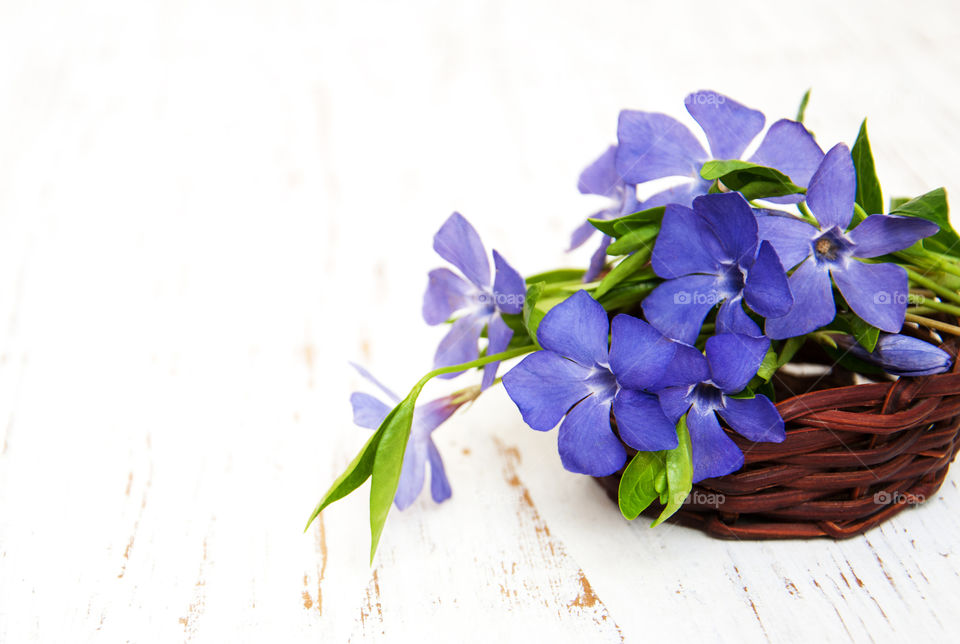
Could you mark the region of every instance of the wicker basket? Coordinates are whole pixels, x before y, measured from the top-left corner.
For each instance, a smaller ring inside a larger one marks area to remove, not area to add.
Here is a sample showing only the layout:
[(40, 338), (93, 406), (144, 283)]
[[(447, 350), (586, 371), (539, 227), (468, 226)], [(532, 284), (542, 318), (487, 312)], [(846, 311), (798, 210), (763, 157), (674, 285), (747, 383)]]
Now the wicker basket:
[[(683, 507), (671, 520), (722, 538), (761, 539), (827, 537), (842, 539), (861, 534), (905, 509), (933, 496), (941, 485), (960, 445), (960, 370), (956, 361), (958, 342), (954, 338), (940, 346), (955, 358), (951, 373), (855, 385), (855, 374), (833, 363), (824, 351), (808, 342), (793, 361), (819, 364), (830, 369), (819, 376), (800, 376), (778, 373), (773, 382), (779, 402), (777, 406), (786, 423), (787, 439), (779, 444), (751, 442), (728, 430), (730, 436), (745, 453), (745, 465), (739, 472), (697, 483)], [(598, 479), (615, 501), (620, 474)], [(917, 330), (914, 335), (937, 343), (937, 339)], [(647, 513), (657, 515), (661, 507), (651, 507)]]

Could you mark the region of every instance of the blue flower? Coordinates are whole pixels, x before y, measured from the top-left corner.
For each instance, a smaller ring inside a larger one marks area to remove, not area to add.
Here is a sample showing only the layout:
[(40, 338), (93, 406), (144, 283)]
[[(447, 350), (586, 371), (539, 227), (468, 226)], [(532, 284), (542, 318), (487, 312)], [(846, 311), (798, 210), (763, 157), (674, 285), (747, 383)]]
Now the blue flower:
[[(421, 492), (425, 478), (425, 472), (428, 462), (431, 476), (431, 494), (435, 502), (441, 503), (449, 498), (452, 493), (439, 452), (431, 436), (432, 432), (444, 422), (462, 405), (476, 396), (460, 393), (440, 398), (415, 408), (410, 434), (404, 455), (401, 473), (394, 503), (399, 510), (404, 510), (414, 502)], [(394, 406), (401, 402), (400, 398), (377, 380), (365, 369), (357, 365), (353, 365), (361, 375), (379, 388), (390, 401), (389, 405), (367, 393), (355, 392), (351, 396), (355, 425), (376, 431)]]
[[(687, 177), (690, 181), (655, 195), (647, 201), (648, 206), (674, 203), (689, 206), (696, 196), (707, 193), (712, 183), (700, 177), (701, 166), (710, 159), (725, 160), (739, 159), (749, 144), (763, 128), (766, 119), (762, 113), (748, 108), (727, 97), (712, 91), (699, 91), (688, 95), (685, 100), (686, 109), (705, 132), (711, 151), (709, 155), (686, 126), (666, 114), (625, 110), (619, 116), (616, 169), (625, 182), (637, 184), (666, 177)], [(781, 170), (798, 186), (806, 187), (824, 154), (810, 133), (798, 122), (782, 119), (771, 126), (757, 150), (747, 161)], [(803, 198), (797, 195), (768, 199), (780, 203), (795, 203)]]
[[(522, 311), (526, 290), (524, 279), (494, 249), (493, 254), (496, 275), (491, 289), (490, 267), (485, 248), (476, 231), (463, 216), (455, 212), (446, 221), (434, 237), (434, 249), (443, 258), (459, 269), (466, 280), (447, 268), (435, 269), (429, 273), (429, 281), (423, 304), (423, 317), (429, 325), (442, 324), (455, 315), (459, 316), (439, 345), (434, 360), (435, 369), (476, 360), (479, 355), (479, 340), (485, 326), (488, 338), (487, 355), (505, 351), (514, 333), (503, 320), (502, 313), (516, 314)], [(482, 388), (487, 388), (495, 379), (498, 363), (492, 363), (484, 367)]]
[[(636, 212), (645, 208), (636, 200), (636, 186), (624, 182), (615, 169), (616, 146), (610, 146), (605, 152), (581, 173), (578, 182), (578, 189), (583, 194), (591, 194), (607, 197), (611, 200), (607, 207), (593, 214), (588, 220), (574, 231), (571, 237), (570, 250), (580, 247), (597, 231), (589, 219), (611, 219)], [(584, 277), (585, 283), (594, 280), (602, 270), (606, 262), (606, 250), (611, 241), (610, 237), (602, 235), (601, 244), (593, 255), (588, 269)]]
[(810, 182), (805, 201), (818, 222), (816, 226), (791, 216), (758, 216), (761, 239), (771, 242), (787, 269), (799, 265), (788, 280), (797, 305), (784, 317), (767, 319), (765, 330), (770, 338), (779, 339), (802, 335), (830, 323), (835, 317), (835, 308), (831, 277), (848, 304), (859, 317), (880, 330), (897, 333), (903, 324), (908, 296), (908, 278), (905, 269), (890, 263), (866, 263), (857, 260), (877, 257), (904, 249), (939, 230), (936, 224), (919, 218), (873, 213), (851, 230), (847, 230), (853, 217), (856, 186), (856, 173), (849, 150), (844, 144), (838, 144), (827, 153)]
[(940, 348), (917, 338), (899, 334), (881, 333), (879, 339), (873, 352), (869, 352), (854, 341), (852, 337), (845, 337), (841, 343), (856, 357), (878, 365), (891, 374), (901, 376), (923, 376), (943, 373), (949, 370), (952, 364), (952, 357)]
[(733, 472), (744, 465), (743, 453), (720, 426), (717, 414), (736, 432), (752, 441), (782, 442), (786, 436), (783, 420), (773, 403), (763, 395), (746, 398), (732, 397), (743, 390), (757, 371), (769, 346), (769, 339), (735, 334), (720, 334), (707, 339), (705, 355), (690, 345), (678, 345), (674, 358), (660, 383), (663, 388), (658, 393), (662, 408), (668, 419), (675, 422), (685, 414), (691, 440), (695, 482)]
[(739, 193), (718, 193), (697, 197), (693, 202), (693, 209), (678, 205), (667, 206), (651, 260), (655, 273), (667, 281), (658, 286), (641, 304), (647, 320), (665, 335), (689, 344), (694, 344), (707, 313), (716, 305), (722, 303), (717, 315), (717, 331), (761, 336), (760, 328), (743, 310), (743, 302), (763, 317), (782, 316), (790, 310), (793, 301), (782, 264), (770, 243), (759, 243), (756, 219), (749, 205)]
[(619, 470), (626, 462), (626, 451), (611, 428), (611, 411), (616, 419), (620, 437), (627, 445), (642, 451), (672, 449), (678, 446), (675, 424), (667, 420), (656, 397), (645, 391), (659, 380), (673, 356), (676, 345), (643, 321), (627, 315), (617, 315), (610, 326), (605, 309), (584, 291), (579, 291), (549, 311), (539, 325), (537, 335), (543, 350), (529, 355), (503, 377), (503, 384), (529, 426), (538, 431), (548, 431), (563, 419), (558, 436), (558, 446), (562, 464), (570, 471), (597, 476), (609, 475)]

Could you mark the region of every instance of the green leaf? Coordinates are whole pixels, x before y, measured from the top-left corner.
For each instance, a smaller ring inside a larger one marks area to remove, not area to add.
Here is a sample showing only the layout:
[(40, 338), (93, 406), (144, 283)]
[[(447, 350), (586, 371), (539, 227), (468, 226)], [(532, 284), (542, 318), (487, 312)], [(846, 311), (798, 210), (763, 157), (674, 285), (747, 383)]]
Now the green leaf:
[(649, 246), (652, 250), (653, 242), (659, 233), (661, 226), (659, 222), (655, 224), (647, 224), (630, 229), (627, 225), (619, 225), (615, 226), (615, 230), (620, 233), (622, 229), (625, 233), (619, 235), (617, 239), (608, 246), (606, 253), (612, 256), (629, 254)]
[(861, 125), (855, 142), (851, 151), (856, 172), (857, 183), (855, 200), (864, 210), (868, 214), (883, 213), (883, 202), (880, 183), (877, 176), (873, 157), (867, 131), (867, 122), (865, 118)]
[(943, 188), (938, 188), (902, 204), (891, 210), (891, 214), (922, 218), (935, 223), (941, 228), (937, 234), (922, 241), (923, 247), (938, 252), (960, 257), (960, 238), (950, 223), (946, 192)]
[(386, 424), (391, 421), (394, 412), (392, 411), (371, 436), (358, 454), (331, 486), (316, 507), (306, 524), (305, 531), (307, 530), (318, 515), (328, 506), (353, 492), (371, 476), (376, 452), (383, 435)]
[(770, 379), (776, 371), (778, 367), (778, 355), (772, 344), (771, 344), (760, 365), (757, 372), (756, 377), (760, 378), (762, 381), (766, 381)]
[(865, 321), (854, 313), (842, 313), (837, 316), (838, 323), (845, 328), (857, 341), (861, 346), (869, 352), (873, 351), (878, 341), (880, 330)]
[[(665, 211), (665, 206), (659, 206), (627, 215), (616, 219), (589, 219), (590, 223), (596, 228), (605, 234), (615, 239), (636, 227), (642, 225), (654, 223), (659, 224)], [(618, 223), (624, 232), (620, 234), (617, 230)]]
[(892, 211), (898, 208), (911, 200), (907, 197), (891, 197), (889, 201), (889, 210)]
[(610, 289), (601, 296), (597, 298), (598, 302), (603, 306), (605, 310), (611, 311), (626, 307), (641, 302), (657, 285), (657, 283), (649, 280), (631, 280), (619, 284)]
[(644, 248), (626, 257), (611, 270), (601, 281), (594, 292), (594, 298), (600, 298), (615, 286), (640, 270), (649, 260), (652, 253), (652, 248)]
[(650, 527), (655, 527), (678, 511), (681, 507), (692, 489), (693, 467), (691, 442), (686, 422), (685, 414), (678, 422), (677, 431), (679, 443), (678, 447), (666, 453), (666, 473), (667, 483), (665, 508)]
[(705, 163), (701, 169), (700, 173), (703, 178), (711, 181), (718, 180), (728, 189), (740, 192), (747, 200), (769, 197), (775, 197), (806, 192), (805, 189), (792, 183), (789, 177), (776, 169), (738, 160), (712, 160)]
[(798, 336), (787, 339), (784, 344), (778, 359), (778, 368), (783, 366), (792, 360), (796, 353), (803, 345), (806, 340), (806, 336)]
[(536, 335), (539, 324), (546, 313), (537, 309), (536, 304), (543, 292), (546, 282), (539, 282), (533, 284), (528, 287), (523, 307), (522, 316), (527, 332), (534, 343), (538, 344)]
[(665, 452), (639, 452), (635, 455), (626, 468), (621, 478), (618, 491), (618, 502), (621, 512), (626, 519), (633, 520), (661, 495), (657, 485), (665, 486), (666, 480)]
[(538, 282), (544, 282), (548, 284), (559, 282), (569, 282), (582, 279), (586, 271), (583, 269), (558, 269), (533, 275), (526, 278), (525, 281), (528, 285), (532, 285)]
[(809, 100), (811, 92), (811, 89), (808, 89), (804, 94), (802, 98), (797, 112), (796, 121), (801, 123), (804, 121), (805, 113)]

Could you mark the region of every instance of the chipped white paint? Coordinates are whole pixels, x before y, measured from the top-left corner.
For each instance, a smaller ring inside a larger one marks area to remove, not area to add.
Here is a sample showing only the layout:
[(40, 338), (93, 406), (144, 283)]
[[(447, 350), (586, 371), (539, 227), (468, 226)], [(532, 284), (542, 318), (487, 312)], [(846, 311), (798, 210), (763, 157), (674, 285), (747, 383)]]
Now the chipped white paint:
[(360, 383), (344, 366), (358, 359), (399, 390), (425, 372), (438, 332), (419, 323), (419, 297), (431, 266), (430, 234), (454, 207), (473, 219), (486, 240), (526, 273), (562, 264), (567, 232), (597, 203), (574, 193), (575, 174), (614, 136), (616, 112), (625, 106), (681, 113), (680, 98), (691, 89), (713, 86), (773, 115), (790, 115), (804, 88), (815, 86), (808, 119), (823, 141), (852, 138), (862, 114), (868, 113), (880, 172), (889, 193), (916, 194), (941, 184), (957, 192), (958, 8), (954, 3), (813, 3), (749, 10), (742, 21), (722, 18), (730, 3), (514, 3), (331, 3), (167, 4), (5, 3), (0, 8), (0, 572), (0, 641), (492, 641), (643, 641), (663, 638), (774, 641), (947, 639), (958, 627), (960, 496), (953, 474), (937, 498), (863, 537), (844, 542), (743, 543), (716, 541), (685, 529), (627, 524), (593, 482), (561, 471), (555, 453), (555, 435), (528, 431), (501, 392), (493, 392), (436, 434), (454, 487), (454, 499), (440, 508), (423, 498), (409, 512), (392, 514), (375, 565), (368, 567), (364, 495), (331, 507), (306, 535), (301, 526), (318, 497), (366, 437), (351, 425), (347, 396)]

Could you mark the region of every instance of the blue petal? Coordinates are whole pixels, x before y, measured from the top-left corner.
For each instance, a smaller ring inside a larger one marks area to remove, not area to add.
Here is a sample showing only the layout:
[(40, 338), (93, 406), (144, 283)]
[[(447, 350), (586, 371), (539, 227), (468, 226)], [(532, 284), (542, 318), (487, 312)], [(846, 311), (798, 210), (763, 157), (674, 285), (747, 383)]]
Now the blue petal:
[(833, 268), (831, 273), (843, 297), (857, 315), (870, 324), (888, 333), (897, 333), (903, 325), (909, 292), (907, 272), (901, 267), (890, 263), (869, 264), (851, 260), (843, 269)]
[(707, 137), (714, 159), (739, 159), (746, 148), (756, 135), (763, 129), (765, 118), (761, 112), (747, 108), (741, 104), (727, 97), (712, 91), (698, 91), (687, 96), (685, 100), (686, 109), (702, 128)]
[(470, 223), (460, 213), (454, 212), (444, 223), (434, 237), (434, 249), (441, 257), (458, 268), (468, 280), (477, 286), (483, 288), (490, 287), (490, 268), (485, 249), (479, 236)]
[(396, 404), (402, 400), (397, 395), (378, 380), (367, 370), (358, 364), (351, 362), (349, 364), (364, 378), (373, 384), (386, 394), (388, 398)]
[(766, 335), (774, 339), (783, 339), (803, 335), (830, 323), (835, 318), (835, 308), (832, 287), (829, 272), (817, 265), (814, 259), (810, 258), (799, 267), (790, 277), (788, 281), (794, 300), (794, 305), (786, 316), (766, 319), (765, 330)]
[(453, 403), (453, 396), (444, 396), (416, 408), (411, 435), (411, 440), (416, 439), (422, 440), (429, 436), (434, 430), (451, 417), (461, 405)]
[(677, 342), (673, 358), (666, 368), (660, 381), (651, 389), (656, 390), (667, 388), (683, 386), (685, 387), (708, 380), (710, 376), (707, 361), (701, 351), (690, 345)]
[(642, 301), (642, 308), (645, 316), (650, 323), (668, 337), (690, 344), (696, 340), (707, 314), (722, 298), (716, 287), (717, 278), (712, 275), (690, 275), (663, 282)]
[(537, 330), (538, 341), (542, 347), (569, 358), (584, 366), (590, 366), (607, 362), (609, 324), (606, 312), (601, 305), (582, 289), (554, 307), (544, 316)]
[[(583, 245), (597, 230), (589, 220), (587, 220), (575, 229), (571, 236), (570, 246), (568, 247), (568, 251), (571, 251)], [(600, 213), (596, 213), (590, 218), (602, 218), (597, 216), (602, 214), (606, 211), (601, 211)]]
[(692, 133), (680, 122), (664, 114), (625, 110), (620, 113), (618, 125), (618, 147), (616, 157), (616, 166), (618, 173), (625, 182), (634, 184), (669, 176), (683, 176), (698, 177), (700, 166), (709, 157)]
[[(478, 342), (483, 328), (489, 316), (482, 313), (475, 313), (461, 318), (454, 322), (445, 337), (441, 341), (434, 356), (434, 368), (440, 368), (469, 362), (477, 359), (479, 355)], [(444, 378), (452, 378), (464, 372), (458, 372), (440, 377)]]
[(850, 350), (859, 357), (879, 365), (889, 373), (901, 376), (915, 376), (931, 375), (946, 372), (952, 364), (952, 358), (947, 352), (925, 341), (905, 335), (881, 333), (874, 352), (868, 353), (858, 344), (854, 344)]
[(746, 313), (743, 309), (743, 296), (737, 295), (736, 297), (726, 300), (721, 306), (717, 314), (716, 323), (716, 333), (736, 333), (756, 337), (762, 335), (759, 327)]
[[(692, 209), (677, 205), (668, 205), (665, 210), (660, 231), (655, 244), (651, 259), (651, 265), (657, 275), (665, 279), (669, 279), (696, 273), (716, 274), (719, 269), (719, 262), (709, 249), (719, 249), (719, 242), (702, 217), (698, 216)], [(705, 244), (702, 239), (712, 240), (712, 244)]]
[(567, 415), (560, 427), (558, 438), (558, 447), (562, 464), (567, 471), (595, 476), (606, 476), (616, 472), (626, 463), (626, 450), (613, 432), (610, 423), (611, 405), (609, 401), (601, 402), (597, 396), (589, 396), (573, 408)]
[(758, 231), (756, 217), (746, 200), (738, 192), (706, 194), (695, 199), (693, 207), (694, 211), (703, 218), (714, 232), (721, 244), (727, 257), (742, 267), (749, 265), (757, 253)]
[[(824, 156), (823, 152), (809, 131), (799, 122), (782, 119), (772, 124), (754, 155), (748, 161), (774, 168), (788, 175), (793, 183), (806, 188)], [(768, 199), (778, 203), (795, 203), (803, 199), (802, 195), (790, 195), (785, 197)]]
[[(513, 331), (503, 320), (500, 314), (496, 313), (491, 317), (487, 327), (488, 342), (487, 351), (487, 355), (491, 355), (505, 351), (509, 344), (513, 336)], [(499, 362), (494, 362), (484, 366), (481, 388), (483, 390), (487, 389), (494, 382), (499, 364)]]
[(844, 231), (852, 219), (856, 188), (856, 174), (851, 155), (847, 146), (841, 143), (833, 147), (826, 155), (810, 181), (806, 199), (807, 204), (824, 231), (836, 226)]
[(431, 475), (431, 493), (433, 500), (437, 503), (441, 503), (450, 498), (452, 494), (452, 492), (441, 457), (433, 441), (429, 440), (427, 444), (427, 457), (430, 463)]
[(717, 411), (730, 426), (734, 430), (751, 441), (782, 443), (786, 438), (784, 422), (774, 404), (766, 396), (758, 395), (750, 399), (725, 398), (725, 407)]
[(617, 146), (611, 145), (606, 151), (589, 166), (582, 171), (578, 181), (578, 189), (583, 194), (591, 194), (605, 196), (613, 198), (622, 189), (624, 184), (616, 170), (616, 158)]
[(360, 392), (351, 393), (350, 401), (353, 409), (353, 420), (356, 425), (369, 429), (378, 429), (381, 423), (391, 410), (389, 406), (376, 398), (368, 394)]
[(656, 392), (663, 412), (666, 418), (675, 424), (691, 407), (690, 390), (690, 386), (671, 386)]
[(518, 314), (522, 312), (526, 288), (525, 281), (515, 269), (494, 249), (493, 254), (495, 269), (495, 278), (493, 290), (496, 297), (496, 307), (505, 313)]
[(653, 195), (644, 201), (644, 207), (650, 208), (675, 204), (687, 207), (691, 207), (694, 198), (701, 195), (707, 194), (713, 182), (701, 178), (699, 174), (690, 181), (685, 181), (679, 185), (666, 189)]
[(776, 252), (770, 242), (764, 241), (760, 246), (755, 262), (749, 270), (745, 283), (744, 294), (745, 300), (752, 310), (765, 317), (780, 317), (787, 314), (794, 304), (793, 297), (790, 291), (787, 276)]
[(654, 451), (675, 449), (678, 445), (678, 439), (674, 423), (667, 419), (662, 410), (657, 396), (629, 389), (622, 389), (615, 397), (612, 408), (621, 439), (629, 446), (640, 451)]
[(665, 370), (672, 360), (677, 346), (649, 324), (632, 316), (621, 314), (615, 317), (612, 324), (612, 338), (609, 359), (610, 368), (621, 386), (631, 389), (646, 389), (661, 380)]
[(424, 320), (431, 325), (440, 324), (450, 319), (454, 313), (469, 305), (477, 289), (448, 269), (441, 268), (430, 271), (428, 285), (424, 297), (422, 311)]
[(765, 337), (751, 337), (745, 335), (728, 333), (713, 336), (707, 339), (705, 352), (713, 383), (722, 391), (729, 394), (736, 393), (742, 390), (756, 373), (770, 345), (770, 340)]
[(596, 279), (603, 271), (606, 265), (607, 260), (607, 256), (606, 252), (611, 242), (611, 238), (605, 235), (603, 235), (599, 246), (592, 256), (588, 269), (585, 274), (583, 280), (585, 282), (590, 282)]
[(939, 230), (939, 225), (921, 218), (894, 215), (872, 214), (852, 230), (848, 235), (851, 241), (856, 245), (853, 251), (857, 257), (872, 258), (905, 249), (921, 239), (936, 234)]
[(743, 453), (721, 428), (713, 411), (700, 412), (694, 407), (687, 416), (687, 424), (692, 442), (693, 479), (695, 483), (708, 478), (712, 478), (728, 474), (738, 470), (743, 466), (744, 460)]
[(539, 431), (551, 430), (575, 403), (591, 393), (585, 381), (591, 371), (550, 351), (538, 351), (527, 356), (503, 376), (503, 384), (508, 394), (520, 411), (525, 422), (532, 428)]
[(797, 265), (811, 255), (813, 239), (820, 234), (819, 230), (810, 224), (792, 216), (765, 214), (757, 217), (760, 240), (771, 242), (784, 268), (790, 269)]

